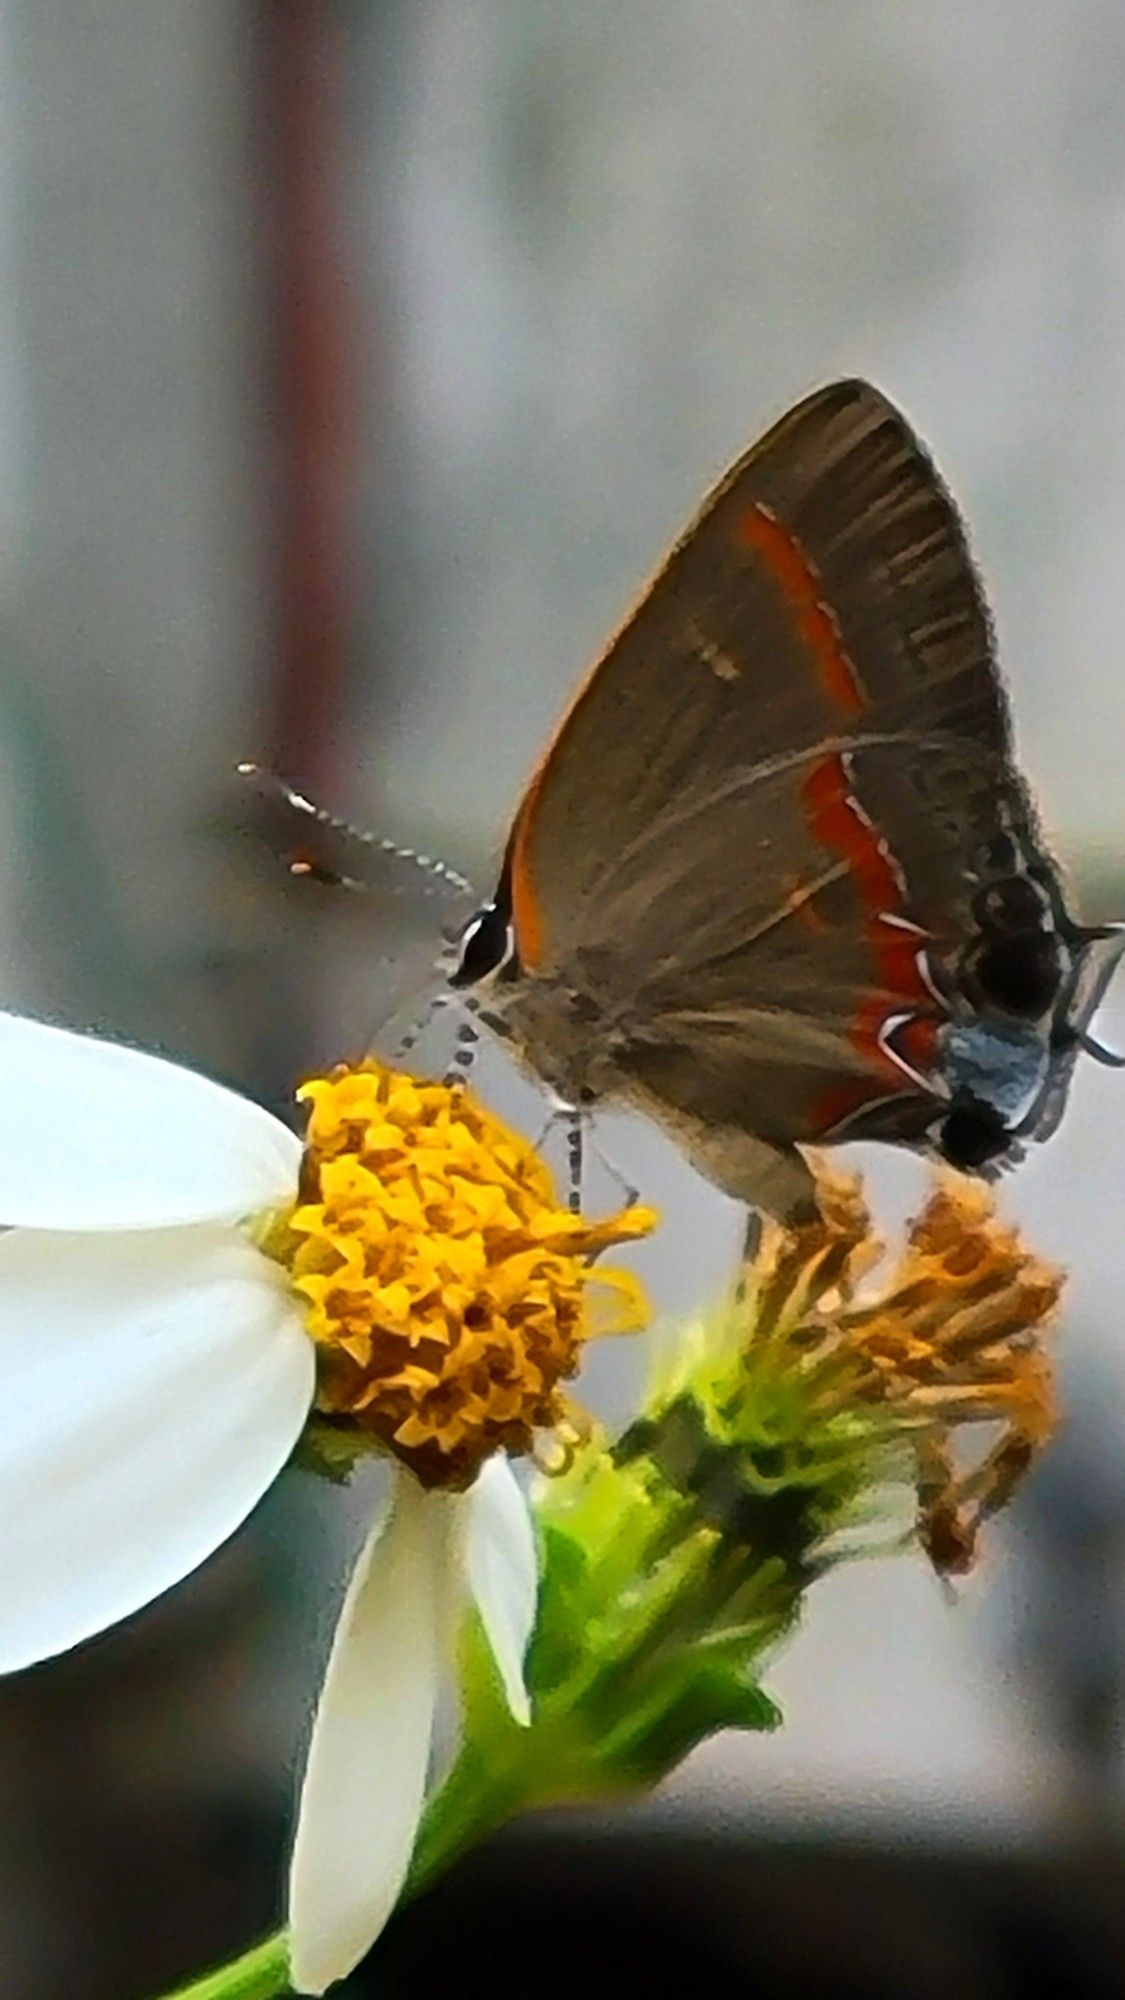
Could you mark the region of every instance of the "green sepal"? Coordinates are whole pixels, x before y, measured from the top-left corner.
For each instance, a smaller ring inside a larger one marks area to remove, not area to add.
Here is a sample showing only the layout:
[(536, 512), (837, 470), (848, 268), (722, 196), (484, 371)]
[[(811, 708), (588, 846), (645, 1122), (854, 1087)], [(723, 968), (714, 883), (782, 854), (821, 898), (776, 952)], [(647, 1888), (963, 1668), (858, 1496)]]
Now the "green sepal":
[[(757, 1684), (753, 1663), (792, 1616), (790, 1603), (779, 1613), (775, 1584), (769, 1580), (768, 1610), (714, 1633), (676, 1615), (685, 1584), (709, 1576), (715, 1538), (707, 1536), (702, 1549), (675, 1547), (640, 1573), (625, 1597), (607, 1597), (607, 1571), (616, 1574), (621, 1558), (619, 1543), (587, 1541), (539, 1511), (542, 1564), (538, 1624), (526, 1666), (533, 1720), (525, 1727), (511, 1716), (486, 1636), (474, 1612), (462, 1624), (459, 1653), (463, 1729), (458, 1757), (425, 1812), (406, 1891), (413, 1896), (467, 1845), (515, 1814), (532, 1808), (607, 1801), (649, 1789), (701, 1741), (723, 1728), (770, 1730), (781, 1720), (778, 1708)], [(640, 1530), (628, 1501), (640, 1502), (642, 1491), (607, 1460), (586, 1470), (599, 1487), (597, 1513), (612, 1484), (618, 1490), (620, 1538), (629, 1544)], [(659, 1513), (643, 1495), (644, 1524), (650, 1537)], [(579, 1501), (587, 1534), (592, 1530), (588, 1490)]]
[(796, 1622), (806, 1589), (831, 1561), (834, 1537), (862, 1535), (886, 1447), (879, 1418), (825, 1393), (780, 1350), (737, 1356), (707, 1341), (700, 1352), (611, 1446), (592, 1438), (562, 1475), (539, 1483), (534, 1506), (541, 1562), (538, 1620), (526, 1667), (533, 1721), (523, 1728), (510, 1715), (488, 1644), (474, 1613), (463, 1621), (460, 1656), (463, 1727), (460, 1752), (425, 1815), (407, 1889), (413, 1894), (473, 1840), (526, 1808), (606, 1801), (647, 1791), (703, 1741), (725, 1729), (770, 1731), (782, 1718), (759, 1680), (765, 1662)]
[(650, 1677), (644, 1705), (623, 1719), (617, 1730), (600, 1744), (599, 1765), (604, 1778), (617, 1781), (622, 1789), (648, 1789), (659, 1781), (705, 1740), (726, 1728), (759, 1732), (775, 1730), (783, 1720), (779, 1707), (751, 1677), (741, 1648), (733, 1647), (726, 1656), (719, 1650), (703, 1660), (686, 1653), (670, 1658), (663, 1671)]
[(292, 1453), (290, 1464), (340, 1486), (347, 1485), (358, 1463), (382, 1450), (372, 1439), (364, 1435), (355, 1425), (315, 1415), (309, 1419)]

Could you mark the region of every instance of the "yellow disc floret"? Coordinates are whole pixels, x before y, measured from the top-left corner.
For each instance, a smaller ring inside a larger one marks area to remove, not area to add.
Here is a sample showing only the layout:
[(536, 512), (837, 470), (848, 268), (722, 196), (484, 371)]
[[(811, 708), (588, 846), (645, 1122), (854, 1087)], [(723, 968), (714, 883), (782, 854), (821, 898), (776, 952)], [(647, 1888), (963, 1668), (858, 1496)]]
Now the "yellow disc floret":
[[(311, 1107), (298, 1203), (270, 1235), (269, 1245), (308, 1304), (308, 1329), (318, 1348), (317, 1410), (388, 1446), (427, 1486), (464, 1486), (493, 1452), (523, 1453), (564, 1414), (562, 1384), (579, 1366), (582, 1343), (591, 1333), (632, 1330), (647, 1314), (638, 1282), (627, 1273), (591, 1268), (598, 1252), (649, 1232), (656, 1218), (636, 1207), (597, 1223), (560, 1209), (550, 1174), (532, 1147), (483, 1108), (464, 1087), (424, 1083), (370, 1061), (305, 1083), (298, 1096)], [(593, 1316), (588, 1295), (595, 1284), (608, 1295), (610, 1311)]]

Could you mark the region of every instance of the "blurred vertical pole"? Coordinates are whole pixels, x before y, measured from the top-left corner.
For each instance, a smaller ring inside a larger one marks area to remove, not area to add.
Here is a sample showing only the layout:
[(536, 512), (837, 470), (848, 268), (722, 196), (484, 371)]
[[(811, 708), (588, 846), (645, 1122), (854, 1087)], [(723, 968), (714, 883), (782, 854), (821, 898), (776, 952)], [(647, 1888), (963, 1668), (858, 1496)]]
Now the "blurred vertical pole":
[(330, 780), (346, 686), (353, 625), (350, 585), (357, 474), (357, 339), (348, 318), (351, 297), (342, 168), (348, 13), (336, 0), (265, 0), (256, 10), (264, 220), (268, 235), (266, 353), (272, 363), (273, 593), (267, 725), (274, 768), (316, 788)]
[[(346, 173), (352, 16), (340, 0), (259, 0), (250, 17), (258, 167), (258, 218), (263, 241), (260, 348), (267, 418), (266, 453), (267, 563), (260, 749), (275, 771), (330, 799), (340, 797), (337, 764), (357, 626), (352, 591), (363, 434), (358, 412), (363, 330), (354, 323), (354, 242)], [(278, 821), (264, 812), (259, 821), (280, 909), (246, 994), (255, 1023), (258, 1084), (267, 1099), (287, 1104), (293, 1076), (314, 1064), (331, 1027), (336, 914), (306, 885), (289, 885), (278, 850)]]

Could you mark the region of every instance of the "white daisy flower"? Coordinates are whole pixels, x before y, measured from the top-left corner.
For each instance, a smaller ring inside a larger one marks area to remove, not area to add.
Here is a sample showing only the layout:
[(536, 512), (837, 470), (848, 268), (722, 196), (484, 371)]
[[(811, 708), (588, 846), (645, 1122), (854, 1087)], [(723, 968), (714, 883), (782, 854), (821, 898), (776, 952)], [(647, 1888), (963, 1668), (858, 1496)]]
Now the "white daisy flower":
[[(312, 1109), (306, 1143), (261, 1107), (173, 1063), (86, 1036), (0, 1013), (4, 1116), (0, 1188), (0, 1367), (6, 1418), (0, 1449), (0, 1671), (12, 1671), (61, 1652), (133, 1613), (195, 1569), (241, 1524), (288, 1458), (311, 1414), (356, 1446), (379, 1445), (395, 1462), (390, 1500), (360, 1555), (344, 1602), (315, 1719), (299, 1807), (290, 1885), (291, 1964), (298, 1990), (318, 1994), (359, 1961), (392, 1910), (409, 1863), (424, 1796), (439, 1683), (449, 1664), (451, 1631), (469, 1600), (476, 1606), (514, 1715), (529, 1718), (522, 1665), (536, 1614), (536, 1563), (531, 1521), (508, 1459), (563, 1414), (560, 1383), (579, 1362), (589, 1254), (651, 1225), (641, 1210), (595, 1227), (557, 1210), (549, 1177), (531, 1149), (463, 1093), (363, 1064), (305, 1086)], [(637, 1318), (637, 1297), (622, 1274), (604, 1273), (625, 1304), (617, 1324)]]

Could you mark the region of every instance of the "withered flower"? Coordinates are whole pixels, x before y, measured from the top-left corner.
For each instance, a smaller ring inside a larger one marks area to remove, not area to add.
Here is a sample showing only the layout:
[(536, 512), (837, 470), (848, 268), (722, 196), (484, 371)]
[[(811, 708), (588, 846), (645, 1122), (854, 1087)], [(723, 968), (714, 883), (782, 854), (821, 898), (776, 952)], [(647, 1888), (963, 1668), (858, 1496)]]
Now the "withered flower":
[[(940, 1573), (964, 1572), (973, 1562), (980, 1523), (1005, 1503), (1058, 1422), (1054, 1367), (1045, 1341), (1060, 1298), (1062, 1275), (1023, 1244), (1016, 1229), (998, 1219), (990, 1190), (950, 1171), (942, 1175), (912, 1226), (902, 1255), (864, 1292), (861, 1282), (885, 1260), (865, 1209), (858, 1183), (820, 1165), (819, 1178), (821, 1221), (791, 1234), (769, 1224), (745, 1293), (749, 1344), (772, 1343), (788, 1354), (826, 1408), (877, 1410), (914, 1454), (919, 1536)], [(988, 1425), (991, 1435), (975, 1454), (969, 1432)]]

